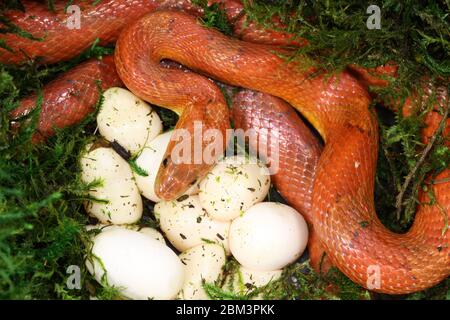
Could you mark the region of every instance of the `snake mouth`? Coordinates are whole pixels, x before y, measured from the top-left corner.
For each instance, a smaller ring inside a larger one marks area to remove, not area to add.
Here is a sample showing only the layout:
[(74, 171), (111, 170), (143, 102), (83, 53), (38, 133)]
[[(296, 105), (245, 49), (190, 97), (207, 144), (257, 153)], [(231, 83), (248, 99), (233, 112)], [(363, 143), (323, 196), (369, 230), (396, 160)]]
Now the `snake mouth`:
[(159, 169), (155, 182), (155, 192), (158, 197), (163, 200), (168, 201), (176, 200), (185, 194), (191, 188), (196, 185), (197, 181), (198, 181), (209, 172), (213, 165), (206, 166), (204, 165), (200, 165), (192, 166), (192, 164), (186, 164), (174, 163), (170, 156), (166, 156), (163, 160)]

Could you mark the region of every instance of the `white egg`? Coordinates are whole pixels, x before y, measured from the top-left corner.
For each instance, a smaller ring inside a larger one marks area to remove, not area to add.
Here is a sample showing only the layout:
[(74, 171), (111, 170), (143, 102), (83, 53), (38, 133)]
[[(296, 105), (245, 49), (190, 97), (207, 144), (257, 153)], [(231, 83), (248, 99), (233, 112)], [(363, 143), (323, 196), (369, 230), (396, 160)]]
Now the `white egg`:
[(199, 198), (202, 205), (205, 208), (212, 218), (224, 221), (229, 221), (237, 217), (250, 207), (255, 204), (263, 200), (266, 196), (270, 187), (270, 177), (268, 169), (257, 160), (243, 156), (227, 157), (220, 161), (204, 179), (200, 183)]
[(89, 195), (94, 198), (103, 202), (89, 200), (85, 202), (85, 207), (87, 212), (98, 219), (101, 223), (126, 224), (131, 224), (136, 222), (141, 218), (143, 209), (141, 197), (130, 168), (127, 162), (116, 153), (113, 149), (109, 148), (100, 147), (84, 154), (80, 159), (82, 181), (88, 184), (96, 181), (100, 181), (101, 185), (93, 187), (89, 192)]
[(119, 227), (104, 230), (94, 237), (91, 253), (86, 260), (86, 265), (89, 271), (99, 283), (104, 284), (104, 280), (110, 286), (118, 288), (123, 296), (132, 299), (174, 299), (184, 284), (184, 266), (176, 254), (160, 242), (140, 232)]
[(159, 117), (148, 104), (126, 89), (114, 87), (106, 90), (103, 95), (104, 99), (100, 110), (97, 116), (97, 122), (100, 134), (106, 139), (111, 142), (115, 140), (122, 146), (132, 153), (136, 153), (144, 146), (146, 142), (155, 138), (162, 130), (162, 123)]
[(233, 221), (230, 228), (229, 240), (231, 253), (241, 265), (253, 270), (265, 271), (278, 270), (293, 262), (300, 257), (306, 247), (308, 236), (308, 230), (307, 225), (303, 217), (294, 209), (286, 205), (272, 202), (265, 202), (254, 205), (241, 216)]
[(143, 234), (148, 236), (153, 239), (160, 241), (162, 244), (167, 245), (163, 236), (160, 232), (153, 228), (147, 227), (141, 227), (137, 225), (112, 225), (98, 224), (96, 225), (90, 225), (86, 226), (86, 230), (89, 231), (94, 230), (92, 229), (97, 229), (102, 232), (102, 231), (117, 228), (123, 229), (124, 228), (135, 231), (137, 231)]
[(158, 220), (162, 231), (175, 248), (182, 252), (207, 241), (212, 241), (223, 245), (226, 250), (229, 251), (228, 238), (230, 223), (214, 220), (210, 218), (205, 210), (201, 206), (197, 195), (192, 196), (186, 196), (177, 200), (165, 202), (160, 202), (156, 204), (154, 209), (155, 215)]
[(160, 232), (153, 228), (147, 227), (140, 228), (138, 231), (156, 240), (161, 242), (162, 244), (166, 245), (166, 242), (163, 236)]
[(188, 300), (207, 300), (209, 297), (203, 287), (203, 282), (210, 283), (214, 283), (222, 274), (222, 269), (226, 262), (226, 256), (223, 247), (216, 244), (203, 244), (194, 247), (182, 253), (179, 257), (185, 266), (185, 279), (183, 287), (180, 293), (182, 298)]
[[(166, 150), (171, 138), (173, 131), (168, 131), (158, 136), (144, 147), (139, 155), (136, 159), (136, 164), (145, 171), (147, 175), (145, 176), (134, 173), (138, 187), (144, 197), (155, 202), (162, 201), (155, 193), (155, 180)], [(198, 187), (195, 183), (185, 194), (190, 195), (198, 192)]]
[[(283, 270), (265, 271), (261, 271), (253, 270), (240, 266), (236, 273), (232, 277), (228, 277), (228, 278), (224, 286), (224, 290), (229, 290), (231, 279), (232, 281), (231, 287), (233, 292), (238, 294), (243, 295), (247, 294), (252, 291), (262, 287), (280, 278), (282, 274)], [(256, 299), (262, 298), (262, 295), (257, 295)]]

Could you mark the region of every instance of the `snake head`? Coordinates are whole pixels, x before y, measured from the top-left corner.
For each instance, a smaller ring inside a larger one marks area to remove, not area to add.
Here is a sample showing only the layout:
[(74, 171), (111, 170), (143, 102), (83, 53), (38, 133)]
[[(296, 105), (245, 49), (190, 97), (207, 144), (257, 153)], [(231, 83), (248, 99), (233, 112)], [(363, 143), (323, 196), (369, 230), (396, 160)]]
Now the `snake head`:
[(175, 163), (171, 157), (167, 156), (167, 152), (163, 160), (158, 172), (155, 183), (155, 192), (158, 197), (166, 201), (177, 199), (184, 194), (189, 193), (189, 192), (197, 182), (211, 170), (213, 165), (197, 164)]

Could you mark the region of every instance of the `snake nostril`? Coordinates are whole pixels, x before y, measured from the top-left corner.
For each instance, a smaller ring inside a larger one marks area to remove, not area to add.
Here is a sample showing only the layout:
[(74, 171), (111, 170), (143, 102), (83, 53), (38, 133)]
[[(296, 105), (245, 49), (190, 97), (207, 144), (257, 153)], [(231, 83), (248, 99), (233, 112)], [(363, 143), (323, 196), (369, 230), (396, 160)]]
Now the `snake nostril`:
[(162, 162), (162, 166), (165, 168), (167, 167), (169, 159), (168, 158), (164, 158)]

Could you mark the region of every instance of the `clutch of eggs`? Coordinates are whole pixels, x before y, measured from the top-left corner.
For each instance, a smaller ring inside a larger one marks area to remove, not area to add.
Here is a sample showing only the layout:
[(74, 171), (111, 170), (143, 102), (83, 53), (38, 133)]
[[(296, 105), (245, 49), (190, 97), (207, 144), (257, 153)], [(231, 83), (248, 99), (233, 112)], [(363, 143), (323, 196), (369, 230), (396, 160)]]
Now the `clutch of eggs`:
[[(86, 259), (86, 264), (89, 271), (100, 284), (118, 287), (122, 297), (133, 299), (208, 299), (202, 282), (213, 283), (223, 276), (223, 269), (230, 252), (240, 265), (240, 278), (247, 287), (259, 287), (279, 278), (284, 267), (293, 262), (302, 254), (307, 244), (308, 230), (303, 217), (294, 209), (286, 205), (264, 201), (270, 188), (270, 176), (267, 167), (256, 159), (244, 156), (227, 157), (218, 161), (217, 165), (198, 183), (190, 187), (182, 196), (172, 201), (161, 201), (155, 192), (155, 179), (173, 131), (162, 133), (162, 121), (149, 105), (124, 88), (110, 88), (104, 94), (104, 102), (97, 118), (100, 135), (108, 141), (118, 143), (129, 152), (140, 171), (132, 170), (128, 162), (111, 148), (103, 146), (88, 145), (80, 159), (81, 177), (84, 182), (91, 185), (85, 207), (87, 212), (99, 220), (100, 225), (88, 226), (89, 230), (98, 229), (99, 233), (92, 236), (92, 245)], [(155, 229), (137, 227), (143, 213), (142, 196), (155, 202), (154, 213), (162, 233)], [(244, 294), (241, 283), (236, 285), (235, 293)], [(164, 236), (174, 248), (167, 247)]]

